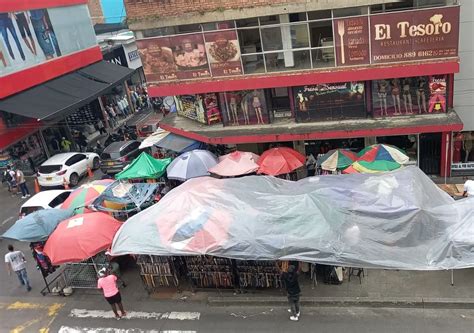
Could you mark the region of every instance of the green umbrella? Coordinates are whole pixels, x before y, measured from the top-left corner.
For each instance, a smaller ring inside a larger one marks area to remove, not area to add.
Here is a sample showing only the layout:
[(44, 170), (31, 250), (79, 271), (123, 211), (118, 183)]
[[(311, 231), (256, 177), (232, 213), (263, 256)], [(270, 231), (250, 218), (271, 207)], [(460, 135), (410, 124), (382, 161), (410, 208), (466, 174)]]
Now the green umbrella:
[(357, 158), (357, 154), (347, 149), (333, 149), (318, 159), (318, 164), (323, 170), (327, 170), (331, 171), (340, 170), (344, 169), (351, 165)]
[(171, 158), (161, 159), (156, 159), (151, 156), (145, 152), (142, 152), (132, 163), (121, 172), (114, 177), (119, 180), (128, 179), (145, 179), (158, 178), (162, 176), (166, 171), (166, 167), (171, 163)]

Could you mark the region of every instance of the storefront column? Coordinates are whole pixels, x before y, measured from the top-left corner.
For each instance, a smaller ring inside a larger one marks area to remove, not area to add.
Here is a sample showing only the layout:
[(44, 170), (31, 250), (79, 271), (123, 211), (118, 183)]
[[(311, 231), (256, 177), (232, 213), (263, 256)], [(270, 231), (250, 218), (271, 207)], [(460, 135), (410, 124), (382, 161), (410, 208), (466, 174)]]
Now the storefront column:
[[(306, 156), (305, 147), (304, 141), (293, 141), (293, 147), (296, 151), (300, 152), (303, 156)], [(305, 166), (296, 170), (297, 178), (298, 180), (307, 177), (307, 170)]]
[(129, 106), (133, 114), (134, 113), (136, 112), (134, 104), (132, 102), (128, 85), (128, 84), (125, 80), (124, 85), (124, 86)]
[(108, 129), (110, 128), (110, 125), (108, 121), (106, 120), (110, 117), (107, 114), (107, 113), (103, 104), (102, 99), (100, 96), (98, 99), (99, 104), (103, 117), (103, 123), (105, 128)]
[(46, 142), (44, 138), (43, 131), (41, 128), (38, 132), (39, 134), (40, 140), (46, 154), (47, 158), (50, 158), (51, 156), (50, 152), (49, 151), (48, 144), (47, 146)]
[(366, 147), (377, 143), (376, 138), (377, 137), (365, 137), (364, 140), (364, 146)]
[(446, 177), (450, 177), (451, 171), (450, 157), (451, 155), (451, 144), (452, 132), (443, 132), (441, 138), (441, 159), (440, 172), (440, 176), (445, 178), (445, 182), (446, 184)]

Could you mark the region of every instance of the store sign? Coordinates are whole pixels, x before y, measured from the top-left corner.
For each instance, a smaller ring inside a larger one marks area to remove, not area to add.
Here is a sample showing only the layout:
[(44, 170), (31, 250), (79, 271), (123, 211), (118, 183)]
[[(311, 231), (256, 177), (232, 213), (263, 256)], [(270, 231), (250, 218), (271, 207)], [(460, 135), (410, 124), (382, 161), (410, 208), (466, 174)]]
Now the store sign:
[(146, 39), (137, 41), (137, 45), (144, 65), (144, 70), (148, 82), (169, 81), (181, 79), (197, 79), (210, 77), (210, 72), (206, 52), (204, 40), (202, 34), (185, 35), (169, 37), (163, 37)]
[[(89, 13), (85, 5), (71, 6), (6, 13), (0, 13), (0, 76), (38, 65), (48, 60), (64, 56), (97, 45), (95, 34), (90, 19)], [(75, 17), (71, 22), (71, 16)]]
[(132, 51), (128, 53), (128, 57), (129, 61), (133, 61), (137, 59), (139, 59), (139, 55), (138, 50), (133, 50), (135, 51)]
[(205, 41), (206, 49), (209, 59), (212, 76), (217, 77), (223, 76), (242, 75), (242, 69), (240, 55), (240, 49), (237, 37), (237, 33), (234, 31), (223, 31), (221, 32), (205, 33)]
[(334, 20), (334, 24), (336, 55), (337, 66), (348, 66), (365, 64), (369, 64), (370, 60), (369, 51), (369, 30), (368, 17), (355, 17), (353, 18), (340, 19)]
[(128, 63), (125, 54), (123, 46), (119, 46), (107, 51), (107, 52), (103, 54), (103, 56), (104, 60), (124, 67), (128, 67)]
[(310, 86), (294, 87), (296, 117), (297, 121), (301, 122), (319, 120), (327, 120), (349, 118), (359, 118), (366, 117), (365, 94), (365, 87), (364, 82), (345, 82), (341, 83), (335, 83), (314, 85)]
[(381, 63), (405, 61), (428, 59), (433, 58), (454, 57), (458, 55), (459, 23), (460, 7), (446, 7), (433, 9), (412, 11), (407, 11), (396, 13), (374, 15), (370, 16), (370, 20), (371, 30), (370, 34), (371, 42), (371, 63)]

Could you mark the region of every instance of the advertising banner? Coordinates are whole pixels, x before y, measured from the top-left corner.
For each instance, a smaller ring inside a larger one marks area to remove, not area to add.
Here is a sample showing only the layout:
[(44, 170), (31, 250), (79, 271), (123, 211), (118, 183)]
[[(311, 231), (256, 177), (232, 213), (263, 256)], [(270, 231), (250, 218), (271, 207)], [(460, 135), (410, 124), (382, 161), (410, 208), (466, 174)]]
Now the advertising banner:
[(76, 6), (32, 10), (19, 12), (0, 13), (0, 75), (4, 75), (34, 66), (51, 59), (59, 57), (97, 45), (94, 33), (86, 5)]
[(174, 61), (172, 49), (169, 38), (167, 37), (162, 37), (160, 38), (153, 38), (136, 41), (137, 47), (142, 60), (144, 72), (148, 82), (170, 81), (178, 79), (177, 72), (177, 67)]
[(171, 45), (173, 46), (173, 54), (175, 63), (177, 67), (177, 74), (179, 79), (194, 79), (210, 77), (209, 65), (207, 59), (204, 40), (202, 34), (191, 34), (187, 35), (169, 37)]
[(355, 18), (338, 19), (334, 20), (334, 28), (337, 66), (348, 66), (366, 64), (370, 64), (369, 47), (369, 30), (368, 17), (353, 17)]
[(240, 55), (240, 49), (237, 37), (237, 33), (234, 31), (224, 31), (220, 32), (205, 33), (205, 43), (211, 70), (213, 77), (237, 75), (242, 75), (242, 69)]
[(447, 7), (433, 9), (374, 15), (370, 16), (371, 34), (371, 63), (382, 63), (417, 60), (433, 58), (454, 57), (458, 55), (459, 19), (459, 7)]
[(103, 54), (103, 58), (104, 60), (115, 64), (120, 66), (127, 67), (128, 67), (128, 64), (127, 59), (125, 55), (124, 49), (122, 45), (119, 46), (109, 50)]
[(446, 95), (447, 79), (446, 75), (438, 75), (429, 77), (425, 76), (372, 81), (373, 86), (372, 91), (373, 111), (375, 117), (395, 116), (417, 114), (425, 114), (446, 112)]
[(296, 117), (297, 121), (302, 122), (316, 120), (325, 120), (347, 118), (357, 118), (366, 117), (365, 94), (365, 87), (364, 82), (345, 82), (341, 83), (320, 84), (308, 86), (294, 87)]

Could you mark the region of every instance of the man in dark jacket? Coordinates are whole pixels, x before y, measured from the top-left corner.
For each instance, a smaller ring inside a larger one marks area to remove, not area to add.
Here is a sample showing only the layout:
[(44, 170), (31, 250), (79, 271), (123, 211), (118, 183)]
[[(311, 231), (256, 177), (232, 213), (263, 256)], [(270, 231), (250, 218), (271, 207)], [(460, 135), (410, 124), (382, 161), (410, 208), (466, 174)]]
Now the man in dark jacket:
[(290, 265), (287, 272), (282, 273), (282, 280), (285, 286), (287, 293), (290, 306), (289, 312), (291, 312), (290, 320), (295, 321), (299, 320), (300, 313), (299, 300), (301, 291), (299, 286), (297, 269), (294, 265)]

